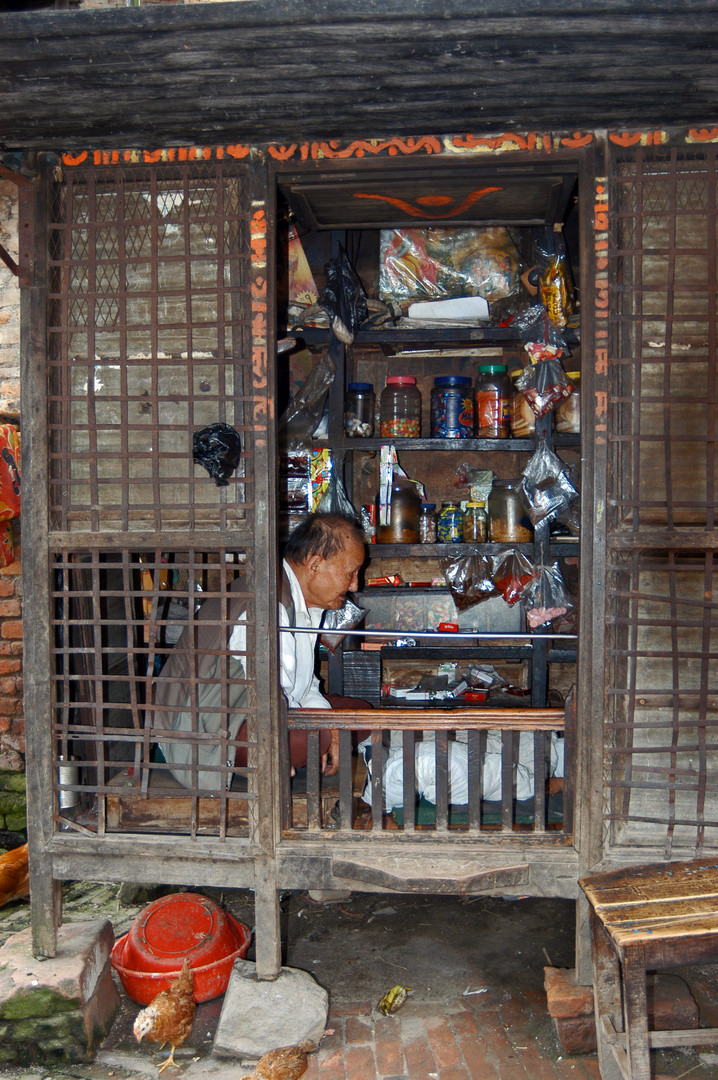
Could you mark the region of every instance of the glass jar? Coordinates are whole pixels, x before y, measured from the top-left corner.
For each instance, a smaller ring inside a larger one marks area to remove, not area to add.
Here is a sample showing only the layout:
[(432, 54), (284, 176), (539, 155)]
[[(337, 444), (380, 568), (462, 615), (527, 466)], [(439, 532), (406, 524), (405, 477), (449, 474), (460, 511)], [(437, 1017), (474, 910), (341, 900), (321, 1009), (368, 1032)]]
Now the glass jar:
[(510, 419), (512, 395), (512, 387), (505, 365), (490, 364), (478, 366), (478, 375), (475, 386), (476, 394), (476, 437), (507, 438), (510, 433)]
[(420, 508), (419, 527), (419, 543), (437, 543), (437, 537), (436, 504), (432, 503), (422, 503)]
[(414, 544), (419, 542), (419, 524), (421, 499), (417, 486), (407, 478), (395, 477), (392, 483), (390, 508), (389, 509), (389, 522), (386, 526), (379, 524), (379, 511), (377, 495), (377, 518), (376, 543), (397, 544)]
[(568, 372), (567, 377), (574, 386), (573, 394), (559, 402), (554, 411), (554, 425), (556, 433), (580, 433), (580, 372)]
[(463, 543), (463, 513), (459, 504), (452, 502), (443, 502), (438, 516), (437, 529), (437, 538), (439, 543)]
[(435, 378), (430, 400), (431, 428), (431, 438), (472, 439), (474, 432), (474, 403), (470, 378), (461, 376), (443, 376)]
[(529, 542), (533, 540), (533, 529), (529, 518), (519, 498), (518, 489), (520, 479), (496, 479), (493, 483), (488, 503), (489, 521), (489, 537), (491, 542), (504, 543), (514, 543)]
[(513, 385), (510, 421), (511, 433), (513, 437), (519, 438), (534, 437), (536, 426), (536, 415), (523, 394), (516, 386), (516, 382), (523, 373), (524, 368), (519, 368), (510, 372), (510, 377)]
[(389, 376), (380, 399), (380, 433), (382, 437), (419, 437), (421, 433), (421, 395), (413, 376)]
[(374, 429), (375, 396), (372, 384), (356, 382), (348, 385), (345, 398), (344, 415), (344, 429), (346, 437), (372, 437)]
[(463, 530), (464, 541), (468, 543), (475, 542), (486, 543), (488, 535), (488, 524), (485, 503), (479, 502), (468, 502), (464, 511)]

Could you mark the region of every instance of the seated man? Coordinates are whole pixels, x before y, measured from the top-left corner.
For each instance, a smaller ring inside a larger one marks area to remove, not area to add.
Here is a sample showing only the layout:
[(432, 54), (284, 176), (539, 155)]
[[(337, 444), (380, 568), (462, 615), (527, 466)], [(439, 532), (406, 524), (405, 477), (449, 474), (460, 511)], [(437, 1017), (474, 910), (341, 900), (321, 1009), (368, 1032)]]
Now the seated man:
[[(193, 633), (197, 633), (196, 729), (203, 733), (218, 733), (223, 725), (222, 698), (223, 685), (222, 672), (226, 669), (226, 704), (230, 711), (228, 730), (230, 740), (246, 738), (246, 722), (242, 713), (246, 692), (243, 657), (246, 647), (245, 604), (240, 596), (229, 598), (229, 641), (221, 641), (228, 628), (221, 625), (222, 605), (227, 602), (215, 597), (204, 602), (193, 625), (184, 630), (155, 683), (154, 702), (167, 708), (154, 714), (154, 727), (192, 732), (193, 687), (190, 678), (193, 658), (190, 649)], [(280, 586), (279, 626), (319, 627), (324, 611), (343, 607), (347, 593), (358, 588), (358, 574), (365, 557), (362, 532), (353, 522), (338, 515), (311, 514), (292, 532), (286, 547)], [(279, 633), (280, 684), (290, 708), (331, 708), (331, 702), (321, 694), (314, 670), (315, 633)], [(220, 740), (198, 745), (198, 786), (205, 790), (219, 790), (222, 781)], [(174, 777), (185, 786), (191, 786), (192, 745), (183, 741), (160, 741), (160, 747)], [(323, 770), (328, 776), (339, 770), (338, 731), (323, 730), (320, 737)], [(290, 732), (290, 763), (293, 771), (306, 765), (307, 732)], [(247, 748), (237, 749), (235, 764), (242, 767), (247, 765)], [(239, 577), (229, 588), (237, 592), (245, 582)], [(216, 654), (228, 646), (230, 657)]]

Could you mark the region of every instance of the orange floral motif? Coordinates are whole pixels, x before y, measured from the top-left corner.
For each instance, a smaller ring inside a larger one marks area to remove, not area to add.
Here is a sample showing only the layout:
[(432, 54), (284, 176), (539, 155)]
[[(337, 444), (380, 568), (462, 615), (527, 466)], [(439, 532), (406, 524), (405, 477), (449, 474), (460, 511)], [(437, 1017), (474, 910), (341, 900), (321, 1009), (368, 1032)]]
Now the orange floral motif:
[(492, 138), (482, 138), (469, 134), (452, 138), (452, 145), (457, 148), (470, 149), (482, 149), (496, 150), (504, 146), (507, 142), (523, 150), (533, 150), (536, 145), (536, 136), (533, 132), (525, 136), (514, 133), (506, 133)]
[[(494, 186), (478, 189), (471, 193), (457, 206), (443, 213), (433, 213), (429, 215), (426, 211), (403, 200), (393, 197), (378, 194), (360, 193), (355, 193), (354, 197), (360, 199), (370, 199), (384, 201), (394, 206), (412, 217), (425, 217), (429, 216), (433, 219), (457, 217), (482, 197), (490, 193), (502, 190), (501, 187)], [(452, 201), (449, 197), (436, 196), (431, 198)], [(426, 203), (428, 198), (420, 199), (415, 201)]]
[(161, 149), (151, 151), (143, 150), (143, 161), (146, 163), (155, 163), (161, 161), (163, 153)]
[(268, 145), (268, 151), (270, 156), (278, 160), (285, 161), (294, 156), (297, 149), (297, 144), (291, 144), (290, 146), (280, 145), (282, 146)]
[(232, 157), (236, 159), (241, 159), (247, 156), (250, 151), (250, 147), (248, 145), (234, 144), (226, 147), (226, 152)]
[(612, 133), (608, 135), (610, 140), (617, 145), (625, 147), (636, 145), (641, 140), (641, 133), (632, 133), (614, 134)]
[(718, 141), (718, 126), (710, 129), (689, 129), (687, 141), (692, 142), (713, 142)]
[(77, 166), (83, 163), (87, 160), (88, 154), (86, 150), (76, 155), (66, 153), (62, 155), (63, 164), (67, 166)]
[(425, 136), (416, 139), (412, 138), (405, 139), (395, 138), (388, 140), (356, 140), (342, 149), (339, 149), (339, 140), (332, 140), (312, 143), (310, 150), (311, 157), (315, 160), (321, 158), (339, 158), (362, 157), (366, 154), (377, 155), (385, 151), (389, 156), (395, 156), (399, 153), (408, 155), (422, 151), (428, 154), (441, 152), (441, 144), (439, 139), (433, 136)]
[(572, 136), (560, 138), (561, 144), (568, 147), (575, 148), (583, 147), (588, 145), (592, 142), (594, 137), (593, 133), (583, 134), (577, 130)]

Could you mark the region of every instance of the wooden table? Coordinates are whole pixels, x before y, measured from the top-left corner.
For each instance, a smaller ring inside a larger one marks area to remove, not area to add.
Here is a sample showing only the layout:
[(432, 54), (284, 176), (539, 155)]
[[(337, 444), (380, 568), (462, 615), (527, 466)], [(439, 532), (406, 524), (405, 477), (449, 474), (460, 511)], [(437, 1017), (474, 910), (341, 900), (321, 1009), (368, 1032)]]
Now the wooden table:
[(700, 1045), (718, 1042), (718, 1029), (706, 1028), (652, 1032), (648, 1029), (646, 983), (646, 972), (707, 962), (718, 963), (718, 858), (708, 858), (689, 861), (649, 864), (588, 876), (578, 881), (590, 904), (593, 950), (595, 1013), (601, 1080), (650, 1080), (650, 1049), (658, 1047)]

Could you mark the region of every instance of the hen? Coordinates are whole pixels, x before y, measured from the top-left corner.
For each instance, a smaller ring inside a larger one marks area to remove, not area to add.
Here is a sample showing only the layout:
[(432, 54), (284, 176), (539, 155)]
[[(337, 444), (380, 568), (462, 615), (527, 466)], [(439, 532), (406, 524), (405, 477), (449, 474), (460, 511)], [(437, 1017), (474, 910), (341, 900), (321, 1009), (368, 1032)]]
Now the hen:
[(139, 1013), (134, 1024), (133, 1031), (138, 1043), (145, 1036), (151, 1041), (160, 1043), (160, 1050), (169, 1041), (171, 1048), (170, 1056), (158, 1067), (161, 1073), (169, 1064), (179, 1068), (173, 1057), (174, 1051), (183, 1044), (190, 1034), (195, 1014), (195, 1003), (193, 998), (194, 980), (189, 961), (185, 959), (181, 972), (168, 989), (160, 992), (149, 1005)]
[(271, 1050), (261, 1057), (255, 1067), (254, 1072), (242, 1078), (242, 1080), (296, 1080), (304, 1074), (308, 1066), (307, 1053), (315, 1049), (314, 1043), (305, 1040), (297, 1045)]
[(24, 844), (7, 852), (0, 857), (0, 908), (13, 899), (29, 895), (28, 845)]

